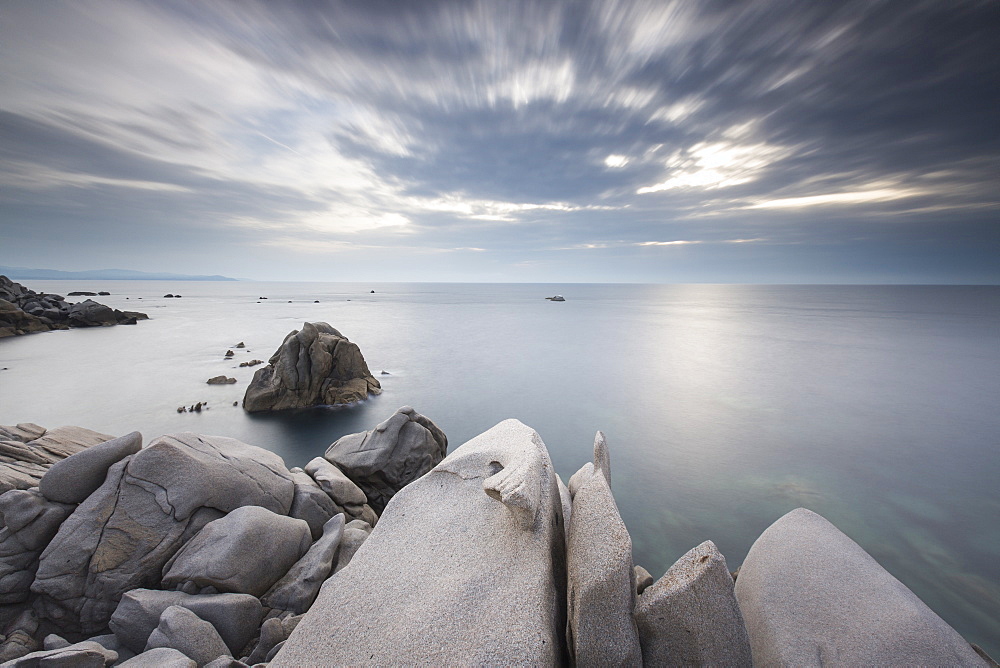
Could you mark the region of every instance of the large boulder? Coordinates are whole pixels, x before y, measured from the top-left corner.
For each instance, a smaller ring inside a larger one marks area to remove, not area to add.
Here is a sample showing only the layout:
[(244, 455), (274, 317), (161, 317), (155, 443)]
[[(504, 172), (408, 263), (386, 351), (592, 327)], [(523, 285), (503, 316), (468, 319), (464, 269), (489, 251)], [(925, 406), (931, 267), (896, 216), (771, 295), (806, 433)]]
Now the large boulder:
[(306, 553), (312, 541), (308, 525), (305, 521), (277, 514), (260, 506), (244, 506), (234, 510), (224, 517), (210, 522), (193, 538), (184, 545), (164, 566), (162, 584), (166, 589), (191, 583), (196, 591), (210, 586), (220, 592), (245, 593), (260, 597), (276, 582)]
[(343, 533), (345, 522), (343, 514), (338, 514), (327, 522), (323, 535), (308, 550), (262, 598), (262, 603), (269, 608), (300, 614), (308, 610), (314, 601), (322, 584), (331, 573), (335, 556)]
[(142, 435), (135, 431), (125, 435), (85, 449), (52, 465), (40, 481), (39, 490), (45, 497), (53, 501), (64, 503), (80, 503), (101, 486), (111, 466), (127, 456), (137, 453), (142, 448)]
[(372, 375), (358, 347), (326, 322), (304, 323), (302, 330), (292, 330), (270, 359), (267, 366), (258, 369), (246, 391), (242, 406), (248, 412), (279, 410), (320, 405), (346, 404), (366, 399), (369, 394), (378, 394), (382, 391), (379, 383)]
[(89, 299), (73, 305), (70, 309), (68, 316), (69, 325), (79, 327), (110, 326), (117, 324), (117, 319), (113, 309), (105, 305), (101, 304)]
[(35, 603), (45, 617), (65, 630), (89, 634), (102, 632), (124, 593), (135, 588), (159, 586), (163, 567), (176, 551), (207, 524), (242, 506), (260, 506), (283, 516), (290, 510), (295, 485), (279, 456), (229, 438), (180, 434), (158, 438), (145, 448), (112, 466), (103, 485), (86, 499), (64, 523), (41, 556), (32, 591), (39, 595)]
[(387, 665), (410, 664), (460, 665), (559, 665), (566, 660), (564, 637), (564, 539), (561, 507), (555, 474), (544, 444), (534, 431), (515, 420), (505, 421), (460, 447), (423, 477), (404, 488), (389, 502), (379, 523), (348, 566), (325, 582), (318, 598), (271, 662), (273, 667), (324, 664), (335, 665)]
[(734, 591), (746, 623), (755, 665), (897, 665), (988, 666), (970, 644), (854, 542), (824, 518), (801, 507), (780, 518), (755, 541), (741, 567)]
[(294, 482), (294, 496), (289, 516), (306, 521), (309, 526), (313, 539), (318, 539), (323, 533), (324, 526), (328, 520), (343, 510), (334, 503), (327, 493), (323, 491), (311, 476), (298, 469), (291, 472)]
[(2, 664), (4, 668), (44, 668), (48, 667), (99, 668), (112, 665), (118, 660), (118, 653), (107, 649), (95, 642), (85, 641), (59, 648), (35, 651), (19, 658)]
[(257, 632), (264, 614), (260, 601), (255, 596), (232, 593), (192, 595), (177, 591), (163, 591), (147, 589), (137, 589), (124, 594), (110, 621), (110, 627), (122, 645), (137, 653), (143, 652), (151, 633), (158, 625), (162, 613), (171, 606), (181, 606), (192, 611), (200, 618), (213, 624), (232, 654), (236, 654), (247, 645)]
[(447, 449), (447, 437), (432, 421), (408, 406), (404, 406), (386, 420), (370, 431), (346, 435), (335, 442), (327, 449), (324, 458), (332, 463), (363, 491), (375, 512), (380, 513), (395, 493), (430, 470), (444, 459)]
[(735, 597), (733, 580), (724, 557), (711, 541), (706, 541), (685, 554), (657, 581), (644, 589), (637, 602), (635, 613), (644, 665), (693, 665), (752, 666), (751, 648), (740, 610)]
[(204, 665), (221, 656), (230, 655), (229, 649), (213, 625), (199, 617), (189, 609), (177, 605), (169, 607), (162, 613), (157, 626), (148, 638), (145, 651), (160, 648), (172, 648), (195, 661), (199, 665)]
[(24, 490), (16, 489), (0, 494), (0, 606), (22, 602), (28, 599), (30, 586), (34, 580), (40, 554), (56, 534), (62, 522), (74, 510), (74, 506), (48, 501), (36, 490)]
[(583, 468), (572, 479), (572, 513), (567, 535), (568, 619), (567, 643), (577, 666), (642, 666), (642, 654), (633, 614), (635, 596), (631, 538), (619, 513), (610, 488), (610, 463), (604, 435), (597, 431), (594, 447), (594, 463)]
[(41, 479), (53, 464), (95, 445), (108, 441), (112, 436), (79, 427), (61, 427), (48, 430), (30, 423), (13, 426), (0, 426), (0, 494), (13, 489), (27, 489), (38, 486)]

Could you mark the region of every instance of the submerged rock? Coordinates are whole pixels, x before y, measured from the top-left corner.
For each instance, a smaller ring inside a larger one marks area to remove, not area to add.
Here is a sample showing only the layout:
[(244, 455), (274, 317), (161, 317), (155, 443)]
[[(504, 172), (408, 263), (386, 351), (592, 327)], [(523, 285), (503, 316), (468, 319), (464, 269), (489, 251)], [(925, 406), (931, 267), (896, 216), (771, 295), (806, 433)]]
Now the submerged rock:
[(321, 657), (323, 663), (357, 665), (427, 664), (444, 665), (558, 665), (566, 659), (564, 640), (564, 542), (561, 507), (555, 474), (540, 436), (517, 420), (507, 420), (463, 445), (423, 477), (406, 486), (390, 501), (379, 523), (348, 566), (327, 581), (314, 604), (274, 658), (273, 667), (312, 665)]
[(444, 459), (447, 449), (447, 437), (432, 421), (405, 405), (393, 415), (370, 431), (347, 435), (339, 439), (327, 449), (324, 458), (333, 464), (361, 489), (375, 512), (379, 514), (392, 497), (403, 487), (426, 473)]
[(735, 587), (736, 596), (745, 619), (755, 665), (797, 665), (808, 666), (835, 663), (842, 665), (914, 665), (987, 666), (986, 662), (971, 648), (970, 644), (854, 542), (824, 518), (801, 507), (780, 518), (755, 541), (741, 567)]
[(371, 394), (379, 394), (382, 388), (369, 370), (359, 348), (326, 322), (304, 323), (302, 330), (293, 330), (285, 339), (266, 366), (256, 371), (244, 397), (243, 407), (248, 412), (279, 410), (320, 405), (346, 404), (365, 399)]

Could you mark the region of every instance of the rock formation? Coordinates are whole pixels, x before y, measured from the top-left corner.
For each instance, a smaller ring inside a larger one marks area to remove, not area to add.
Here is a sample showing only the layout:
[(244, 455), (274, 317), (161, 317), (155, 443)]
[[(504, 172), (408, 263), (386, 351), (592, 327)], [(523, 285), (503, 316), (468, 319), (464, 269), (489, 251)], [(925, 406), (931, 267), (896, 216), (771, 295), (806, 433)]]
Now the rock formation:
[(987, 666), (962, 637), (861, 548), (826, 519), (802, 507), (781, 517), (755, 541), (740, 569), (735, 591), (746, 624), (755, 665), (817, 665), (828, 663), (843, 665), (898, 665)]
[(405, 405), (389, 418), (370, 431), (347, 435), (337, 440), (327, 449), (324, 458), (333, 464), (363, 491), (369, 505), (379, 513), (398, 490), (426, 473), (444, 459), (447, 449), (447, 437), (433, 422)]
[(307, 666), (320, 657), (331, 665), (392, 665), (405, 664), (466, 665), (557, 665), (564, 660), (564, 543), (561, 507), (555, 474), (540, 436), (517, 420), (507, 420), (458, 448), (423, 477), (406, 486), (388, 503), (378, 525), (347, 567), (328, 580), (317, 599), (272, 661), (273, 666)]
[(347, 404), (365, 399), (371, 394), (380, 394), (381, 385), (371, 374), (359, 348), (326, 322), (304, 323), (302, 330), (294, 330), (288, 334), (279, 348), (269, 360), (267, 366), (257, 370), (245, 394), (243, 406), (247, 412), (278, 410), (323, 405)]
[(91, 446), (111, 440), (111, 436), (79, 427), (62, 427), (48, 430), (30, 423), (22, 423), (15, 426), (0, 426), (0, 494), (12, 489), (27, 489), (38, 486), (41, 479), (52, 465)]
[[(59, 295), (36, 293), (4, 276), (0, 276), (0, 338), (36, 332), (79, 327), (108, 326), (118, 324), (136, 324), (137, 320), (148, 319), (146, 314), (130, 311), (119, 311), (89, 299), (73, 305)], [(95, 293), (78, 293), (82, 295)]]

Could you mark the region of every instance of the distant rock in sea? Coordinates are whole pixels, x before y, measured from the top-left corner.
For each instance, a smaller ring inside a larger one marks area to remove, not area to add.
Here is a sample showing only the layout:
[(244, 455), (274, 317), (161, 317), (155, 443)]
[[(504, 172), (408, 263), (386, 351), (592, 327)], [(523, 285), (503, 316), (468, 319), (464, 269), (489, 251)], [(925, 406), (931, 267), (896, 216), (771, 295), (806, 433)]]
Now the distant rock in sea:
[(368, 395), (381, 393), (381, 386), (371, 373), (357, 345), (351, 342), (338, 331), (325, 322), (307, 323), (299, 330), (293, 330), (270, 359), (267, 366), (258, 370), (246, 391), (243, 406), (248, 413), (323, 405), (346, 404), (366, 399)]
[[(148, 315), (138, 312), (117, 310), (90, 300), (74, 304), (68, 302), (60, 295), (37, 293), (0, 275), (0, 338), (50, 330), (77, 327), (109, 326), (119, 324), (136, 324), (138, 320), (148, 319)], [(96, 295), (92, 291), (69, 294)]]
[(562, 302), (566, 301), (564, 297), (561, 295), (555, 295), (551, 297), (546, 297), (547, 300), (552, 301), (558, 302)]

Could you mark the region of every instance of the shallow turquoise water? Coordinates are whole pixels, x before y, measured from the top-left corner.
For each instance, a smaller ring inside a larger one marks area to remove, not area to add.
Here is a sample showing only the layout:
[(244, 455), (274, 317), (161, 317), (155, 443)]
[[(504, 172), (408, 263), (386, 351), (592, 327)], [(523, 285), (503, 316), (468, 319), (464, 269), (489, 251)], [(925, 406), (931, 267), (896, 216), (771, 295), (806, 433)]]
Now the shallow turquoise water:
[[(26, 281), (35, 291), (110, 290), (102, 301), (118, 308), (145, 310), (152, 319), (137, 326), (49, 333), (0, 341), (0, 417), (0, 423), (77, 424), (117, 435), (137, 428), (148, 438), (185, 430), (236, 437), (279, 453), (289, 466), (302, 465), (342, 434), (370, 428), (406, 403), (430, 417), (446, 432), (453, 448), (508, 416), (516, 417), (541, 433), (564, 480), (589, 459), (595, 430), (604, 430), (612, 450), (614, 493), (633, 538), (635, 559), (657, 576), (693, 545), (712, 538), (735, 569), (758, 534), (783, 513), (803, 505), (824, 515), (865, 548), (970, 640), (1000, 654), (1000, 447), (1000, 287), (860, 286), (563, 285), (210, 283)], [(286, 334), (306, 321), (326, 320), (359, 345), (385, 393), (356, 407), (249, 416), (236, 406), (254, 369), (234, 368), (242, 360), (269, 357)], [(210, 411), (177, 415), (176, 406), (208, 400)], [(240, 380), (235, 386), (206, 386), (205, 379), (223, 373)], [(248, 344), (231, 362), (222, 355), (240, 340)], [(561, 304), (542, 299), (558, 292), (568, 299)]]

